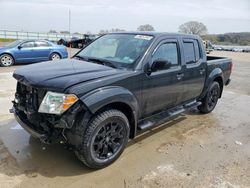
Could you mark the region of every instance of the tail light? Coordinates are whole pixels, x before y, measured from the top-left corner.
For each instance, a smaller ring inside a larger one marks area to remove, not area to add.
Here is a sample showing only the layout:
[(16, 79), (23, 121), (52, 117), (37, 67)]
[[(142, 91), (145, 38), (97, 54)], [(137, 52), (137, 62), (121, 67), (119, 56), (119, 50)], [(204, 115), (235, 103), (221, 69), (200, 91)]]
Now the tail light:
[(230, 66), (230, 76), (232, 73), (233, 67), (233, 63), (231, 63)]

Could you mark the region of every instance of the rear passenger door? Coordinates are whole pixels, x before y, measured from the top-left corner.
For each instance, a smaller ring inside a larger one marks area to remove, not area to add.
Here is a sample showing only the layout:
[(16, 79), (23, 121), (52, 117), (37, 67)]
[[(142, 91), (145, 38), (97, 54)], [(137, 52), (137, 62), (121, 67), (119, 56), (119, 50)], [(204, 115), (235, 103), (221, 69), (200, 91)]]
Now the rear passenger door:
[(200, 44), (198, 40), (194, 39), (184, 39), (183, 42), (183, 54), (185, 63), (183, 83), (184, 82), (183, 102), (186, 101), (197, 98), (201, 93), (203, 89), (205, 81), (206, 67), (206, 61), (202, 53)]
[(47, 60), (49, 60), (49, 56), (51, 52), (51, 48), (52, 48), (51, 44), (50, 44), (46, 41), (37, 41), (35, 42), (36, 44), (35, 52), (37, 57), (40, 61)]

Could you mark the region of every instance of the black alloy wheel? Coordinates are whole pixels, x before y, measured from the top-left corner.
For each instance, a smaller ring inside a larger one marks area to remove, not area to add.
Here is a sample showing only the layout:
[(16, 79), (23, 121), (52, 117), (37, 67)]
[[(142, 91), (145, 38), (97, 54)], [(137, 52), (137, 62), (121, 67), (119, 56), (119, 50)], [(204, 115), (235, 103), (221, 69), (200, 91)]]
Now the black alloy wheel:
[(201, 111), (199, 112), (206, 113), (210, 113), (215, 107), (217, 103), (220, 96), (221, 90), (220, 86), (218, 82), (213, 82), (210, 86), (206, 95), (202, 101), (201, 100), (202, 104), (197, 108)]
[(93, 141), (92, 148), (92, 152), (97, 159), (100, 160), (104, 160), (104, 161), (110, 158), (116, 154), (123, 144), (124, 140), (124, 135), (126, 135), (124, 124), (122, 121), (115, 119), (112, 121), (107, 122), (107, 124), (103, 124), (100, 128), (97, 134), (94, 136)]
[(87, 166), (91, 168), (97, 169), (106, 167), (112, 163), (120, 156), (124, 149), (128, 141), (130, 129), (128, 120), (126, 116), (120, 111), (115, 109), (111, 109), (100, 113), (94, 116), (88, 125), (87, 129), (83, 135), (82, 144), (77, 148), (75, 152), (77, 157)]

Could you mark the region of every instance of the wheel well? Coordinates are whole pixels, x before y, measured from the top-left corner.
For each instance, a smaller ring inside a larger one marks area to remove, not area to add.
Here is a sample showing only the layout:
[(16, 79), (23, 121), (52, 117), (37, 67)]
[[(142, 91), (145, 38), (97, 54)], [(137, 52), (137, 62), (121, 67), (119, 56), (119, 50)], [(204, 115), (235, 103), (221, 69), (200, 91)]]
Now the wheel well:
[(125, 114), (129, 122), (130, 126), (130, 133), (129, 137), (132, 138), (135, 136), (135, 118), (133, 112), (133, 111), (130, 106), (125, 103), (119, 102), (113, 102), (115, 103), (111, 103), (105, 106), (98, 110), (95, 114), (102, 112), (108, 109), (115, 109), (120, 111)]
[(5, 54), (10, 55), (13, 59), (13, 60), (15, 64), (15, 59), (13, 55), (9, 53), (5, 53), (5, 52), (1, 54), (0, 55), (1, 56)]
[(219, 83), (221, 91), (220, 92), (220, 96), (218, 97), (221, 97), (223, 89), (223, 81), (221, 77), (216, 77), (214, 80), (214, 81)]
[(62, 55), (58, 52), (52, 52), (50, 55), (50, 59), (52, 55), (53, 54), (57, 54), (61, 57), (59, 58), (62, 58)]

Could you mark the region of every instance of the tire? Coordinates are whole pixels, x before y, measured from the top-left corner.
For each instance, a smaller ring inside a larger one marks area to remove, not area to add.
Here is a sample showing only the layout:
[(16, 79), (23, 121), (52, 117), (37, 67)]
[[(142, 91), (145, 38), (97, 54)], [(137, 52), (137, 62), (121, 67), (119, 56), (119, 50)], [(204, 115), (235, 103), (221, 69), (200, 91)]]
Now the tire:
[(213, 82), (210, 86), (206, 95), (202, 100), (202, 104), (199, 106), (198, 107), (198, 108), (200, 112), (205, 114), (209, 113), (213, 111), (218, 101), (220, 94), (221, 90), (220, 86), (218, 82)]
[(8, 54), (2, 54), (0, 57), (0, 65), (4, 67), (8, 67), (13, 65), (14, 64), (14, 60), (12, 56)]
[(59, 54), (55, 52), (50, 55), (50, 60), (52, 60), (52, 61), (61, 59), (61, 58), (60, 54)]
[(94, 116), (88, 125), (87, 129), (83, 135), (82, 142), (80, 146), (74, 151), (79, 160), (83, 162), (87, 167), (94, 169), (98, 169), (103, 168), (113, 163), (122, 153), (128, 141), (130, 129), (128, 120), (126, 116), (122, 112), (115, 109), (112, 109), (105, 111)]

